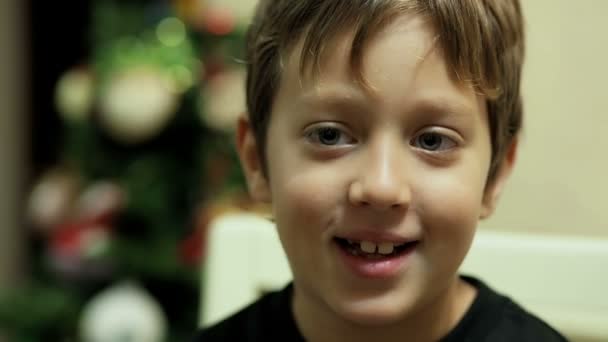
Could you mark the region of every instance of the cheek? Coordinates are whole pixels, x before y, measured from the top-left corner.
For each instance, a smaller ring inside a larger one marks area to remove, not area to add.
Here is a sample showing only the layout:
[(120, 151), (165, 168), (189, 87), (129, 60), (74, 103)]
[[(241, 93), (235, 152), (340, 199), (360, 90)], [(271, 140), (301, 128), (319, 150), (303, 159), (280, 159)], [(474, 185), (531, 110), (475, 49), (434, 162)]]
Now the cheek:
[(273, 178), (272, 190), (273, 194), (273, 211), (279, 235), (295, 277), (299, 279), (307, 279), (317, 272), (324, 262), (323, 253), (327, 240), (327, 233), (335, 219), (339, 201), (337, 197), (339, 192), (336, 188), (334, 180), (323, 177), (316, 173), (306, 172), (299, 172), (295, 173), (287, 173)]
[(325, 172), (322, 168), (314, 170), (306, 169), (305, 166), (292, 163), (293, 168), (286, 169), (282, 173), (274, 175), (271, 185), (274, 215), (281, 229), (288, 231), (297, 230), (285, 233), (301, 235), (308, 234), (315, 235), (327, 229), (330, 225), (339, 207), (339, 203), (343, 195), (339, 181), (331, 172)]
[[(443, 177), (435, 177), (425, 185), (425, 191), (420, 191), (419, 213), (422, 224), (424, 228), (425, 237), (429, 242), (430, 254), (439, 260), (443, 259), (450, 264), (449, 268), (457, 268), (468, 251), (474, 235), (481, 211), (481, 204), (483, 196), (483, 184), (481, 174), (470, 169), (470, 172)], [(446, 254), (453, 258), (445, 258)]]
[(301, 156), (300, 152), (294, 146), (293, 138), (286, 135), (286, 130), (273, 130), (271, 125), (268, 146), (274, 147), (269, 149), (268, 158), (269, 182), (272, 204), (273, 215), (282, 241), (288, 255), (299, 255), (301, 250), (312, 248), (320, 239), (320, 234), (327, 225), (326, 221), (327, 211), (331, 206), (329, 186), (333, 186), (333, 179), (324, 178), (319, 172), (319, 167), (315, 168)]

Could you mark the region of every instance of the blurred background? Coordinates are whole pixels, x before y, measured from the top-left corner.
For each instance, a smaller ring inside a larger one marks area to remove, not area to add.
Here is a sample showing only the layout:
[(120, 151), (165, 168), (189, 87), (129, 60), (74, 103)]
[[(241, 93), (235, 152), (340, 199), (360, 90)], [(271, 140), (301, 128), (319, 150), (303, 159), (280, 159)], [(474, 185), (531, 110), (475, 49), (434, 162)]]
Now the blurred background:
[(199, 308), (199, 269), (205, 250), (206, 225), (217, 213), (249, 208), (232, 143), (232, 122), (244, 109), (243, 36), (248, 15), (241, 4), (227, 4), (223, 1), (177, 0), (106, 0), (72, 1), (61, 3), (11, 0), (0, 3), (2, 64), (0, 146), (0, 186), (0, 329), (10, 341), (186, 341), (196, 331)]
[[(232, 121), (244, 108), (243, 38), (255, 0), (94, 0), (66, 2), (3, 0), (0, 6), (0, 332), (10, 341), (73, 341), (93, 336), (121, 341), (187, 340), (198, 324), (200, 265), (204, 258), (207, 223), (222, 213), (237, 210), (263, 210), (248, 201), (232, 147)], [(482, 224), (482, 229), (607, 238), (608, 213), (603, 195), (608, 193), (606, 152), (608, 143), (604, 88), (608, 73), (607, 23), (602, 16), (608, 9), (607, 0), (584, 0), (573, 7), (569, 1), (523, 0), (529, 40), (524, 82), (526, 114), (518, 164), (495, 216)]]

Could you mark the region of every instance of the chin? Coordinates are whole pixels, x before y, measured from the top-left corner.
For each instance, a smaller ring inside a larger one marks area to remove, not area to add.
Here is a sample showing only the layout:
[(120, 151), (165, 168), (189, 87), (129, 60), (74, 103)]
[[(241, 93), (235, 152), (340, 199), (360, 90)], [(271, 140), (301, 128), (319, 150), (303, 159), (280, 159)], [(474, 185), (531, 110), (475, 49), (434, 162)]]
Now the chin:
[(345, 303), (337, 308), (336, 312), (344, 319), (361, 326), (368, 326), (372, 327), (377, 326), (391, 325), (403, 319), (411, 311), (404, 305), (399, 305), (395, 302), (387, 303), (385, 300), (384, 303), (372, 300), (368, 300), (362, 303)]

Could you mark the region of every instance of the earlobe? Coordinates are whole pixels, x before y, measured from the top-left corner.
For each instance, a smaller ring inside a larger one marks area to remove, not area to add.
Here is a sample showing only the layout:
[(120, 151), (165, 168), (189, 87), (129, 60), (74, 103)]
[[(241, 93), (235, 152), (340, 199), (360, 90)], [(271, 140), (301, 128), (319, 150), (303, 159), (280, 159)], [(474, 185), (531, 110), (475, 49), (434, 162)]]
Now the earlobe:
[(510, 145), (504, 158), (494, 178), (486, 187), (484, 194), (480, 216), (480, 219), (485, 219), (492, 215), (495, 210), (497, 203), (506, 183), (512, 172), (516, 159), (518, 143), (517, 138), (514, 138)]
[(258, 152), (255, 136), (248, 119), (244, 115), (239, 118), (237, 128), (236, 142), (237, 150), (243, 171), (246, 179), (249, 192), (252, 198), (257, 201), (268, 203), (271, 201), (270, 190), (268, 182), (262, 168), (262, 159)]

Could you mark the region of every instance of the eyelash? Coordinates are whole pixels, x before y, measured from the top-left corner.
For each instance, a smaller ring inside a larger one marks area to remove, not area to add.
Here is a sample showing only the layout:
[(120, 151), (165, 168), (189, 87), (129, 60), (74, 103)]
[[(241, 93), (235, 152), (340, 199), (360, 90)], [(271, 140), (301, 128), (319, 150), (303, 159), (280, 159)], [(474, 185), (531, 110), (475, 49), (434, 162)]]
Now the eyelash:
[[(437, 153), (446, 152), (458, 146), (458, 142), (454, 139), (442, 133), (433, 131), (425, 131), (415, 136), (410, 142), (411, 145), (419, 149), (429, 153)], [(354, 145), (357, 141), (341, 129), (339, 127), (329, 126), (320, 126), (311, 130), (306, 134), (306, 138), (313, 143), (325, 146), (331, 147), (349, 145)], [(430, 136), (441, 139), (439, 146), (435, 149), (430, 148), (426, 148), (422, 146), (424, 142), (420, 139)], [(329, 132), (337, 133), (338, 137), (336, 138), (338, 142), (332, 143), (323, 143), (320, 134)], [(350, 140), (341, 144), (339, 142), (343, 137)], [(448, 143), (448, 147), (444, 146)]]
[[(419, 134), (411, 140), (411, 144), (415, 147), (425, 151), (426, 152), (434, 153), (445, 152), (450, 150), (458, 146), (458, 143), (453, 139), (444, 134), (437, 132), (430, 131), (426, 131)], [(440, 138), (441, 140), (439, 147), (436, 149), (427, 148), (421, 147), (420, 141), (423, 137), (431, 135), (436, 138)], [(445, 144), (449, 144), (451, 146), (446, 147)]]
[(339, 145), (345, 145), (343, 144), (350, 145), (357, 143), (355, 139), (351, 137), (341, 129), (337, 127), (329, 126), (319, 126), (321, 127), (316, 127), (306, 134), (306, 136), (311, 142), (325, 146), (337, 146), (338, 142), (331, 144), (327, 144), (323, 143), (320, 134), (329, 132), (330, 131), (339, 135), (338, 140), (344, 137), (349, 139), (349, 142), (344, 143)]

